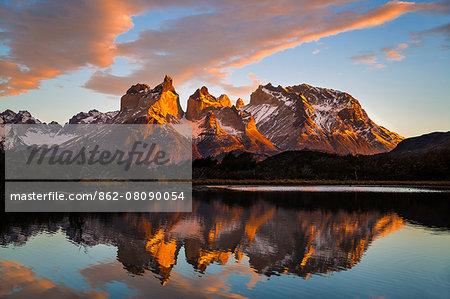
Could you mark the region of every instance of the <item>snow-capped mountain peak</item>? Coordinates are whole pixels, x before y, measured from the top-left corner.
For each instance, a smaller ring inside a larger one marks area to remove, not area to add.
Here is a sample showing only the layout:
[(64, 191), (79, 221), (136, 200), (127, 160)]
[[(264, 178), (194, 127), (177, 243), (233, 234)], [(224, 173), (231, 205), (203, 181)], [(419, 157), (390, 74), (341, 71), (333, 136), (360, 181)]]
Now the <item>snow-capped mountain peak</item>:
[(253, 114), (258, 129), (276, 146), (283, 150), (298, 150), (305, 149), (344, 154), (373, 154), (388, 151), (394, 148), (403, 138), (397, 134), (377, 125), (370, 119), (357, 100), (347, 93), (330, 89), (314, 87), (306, 84), (284, 87), (280, 86), (276, 87), (269, 84), (264, 86), (260, 86), (251, 96), (250, 104), (241, 108)]

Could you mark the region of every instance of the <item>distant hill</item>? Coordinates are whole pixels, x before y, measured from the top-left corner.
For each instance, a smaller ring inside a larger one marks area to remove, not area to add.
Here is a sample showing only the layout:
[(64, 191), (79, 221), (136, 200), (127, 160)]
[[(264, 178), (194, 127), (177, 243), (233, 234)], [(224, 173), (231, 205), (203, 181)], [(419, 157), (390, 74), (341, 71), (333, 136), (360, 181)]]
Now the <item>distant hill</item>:
[(436, 152), (445, 150), (450, 151), (450, 131), (446, 132), (435, 132), (423, 135), (416, 137), (408, 138), (400, 142), (388, 155), (398, 157), (401, 156), (407, 156), (421, 154), (419, 153)]

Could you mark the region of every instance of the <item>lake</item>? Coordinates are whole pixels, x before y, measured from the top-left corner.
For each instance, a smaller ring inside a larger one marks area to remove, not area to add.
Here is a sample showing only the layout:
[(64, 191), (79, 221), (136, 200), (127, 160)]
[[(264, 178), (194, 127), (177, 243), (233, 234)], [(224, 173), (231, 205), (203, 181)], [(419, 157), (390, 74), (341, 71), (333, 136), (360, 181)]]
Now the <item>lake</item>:
[(0, 297), (27, 298), (35, 296), (53, 298), (85, 296), (94, 298), (153, 297), (231, 297), (235, 298), (254, 297), (289, 298), (295, 297), (334, 298), (450, 298), (450, 192), (438, 189), (381, 187), (347, 188), (327, 186), (282, 188), (262, 186), (229, 186), (217, 188), (198, 188), (193, 194), (193, 213), (2, 213), (0, 225)]

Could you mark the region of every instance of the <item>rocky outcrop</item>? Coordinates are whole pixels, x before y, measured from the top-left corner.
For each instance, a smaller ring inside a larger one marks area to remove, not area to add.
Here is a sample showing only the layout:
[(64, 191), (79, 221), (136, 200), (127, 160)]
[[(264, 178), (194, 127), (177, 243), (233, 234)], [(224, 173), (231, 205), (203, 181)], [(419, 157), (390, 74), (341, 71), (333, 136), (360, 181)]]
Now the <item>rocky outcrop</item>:
[(42, 122), (31, 115), (30, 112), (24, 110), (17, 113), (16, 113), (9, 109), (6, 110), (0, 114), (0, 125), (3, 124), (41, 124)]
[(222, 94), (222, 95), (218, 97), (218, 100), (222, 106), (223, 107), (231, 107), (231, 101), (227, 95), (226, 94)]
[(139, 84), (134, 85), (129, 88), (124, 96), (122, 96), (121, 101), (121, 105), (120, 110), (123, 110), (127, 108), (133, 108), (137, 107), (142, 94), (147, 92), (151, 89), (150, 88), (147, 84), (143, 84), (137, 83)]
[(157, 124), (170, 123), (177, 123), (183, 117), (184, 113), (180, 105), (179, 96), (174, 89), (172, 77), (165, 76), (164, 81), (152, 89), (149, 88), (148, 85), (142, 84), (133, 85), (121, 99), (121, 109), (117, 116), (110, 121), (113, 123), (153, 123)]
[(93, 109), (95, 110), (91, 110), (88, 112), (81, 112), (75, 115), (69, 120), (69, 124), (98, 124), (109, 123), (119, 112), (120, 111), (115, 111), (103, 113), (98, 111), (98, 110)]
[(186, 119), (191, 120), (195, 120), (199, 119), (203, 116), (206, 115), (207, 111), (213, 110), (215, 108), (227, 107), (231, 107), (231, 102), (227, 95), (222, 95), (218, 98), (211, 95), (208, 90), (207, 87), (203, 86), (195, 91), (195, 93), (190, 96), (187, 104)]
[(194, 141), (200, 154), (204, 157), (211, 156), (217, 156), (223, 153), (232, 151), (236, 150), (240, 150), (244, 151), (246, 149), (237, 137), (227, 133), (222, 128), (217, 118), (215, 113), (213, 111), (209, 111), (205, 117), (200, 121), (199, 128), (201, 131)]
[(203, 157), (223, 155), (228, 152), (235, 151), (245, 151), (250, 152), (260, 157), (266, 157), (278, 152), (277, 148), (259, 132), (254, 123), (254, 119), (249, 113), (239, 111), (235, 106), (231, 107), (231, 102), (228, 97), (223, 95), (217, 98), (210, 94), (205, 86), (203, 87), (190, 96), (188, 103), (188, 110), (185, 117), (192, 123), (193, 129), (193, 140), (197, 147), (199, 152)]
[(242, 99), (240, 98), (238, 98), (235, 105), (236, 108), (239, 109), (244, 106), (245, 106), (245, 105)]

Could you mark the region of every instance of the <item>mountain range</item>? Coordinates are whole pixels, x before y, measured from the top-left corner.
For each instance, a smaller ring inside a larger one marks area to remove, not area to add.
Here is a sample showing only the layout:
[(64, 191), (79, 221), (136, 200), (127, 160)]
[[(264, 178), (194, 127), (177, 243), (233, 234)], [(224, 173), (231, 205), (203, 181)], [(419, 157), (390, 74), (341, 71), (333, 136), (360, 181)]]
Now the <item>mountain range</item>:
[[(191, 124), (193, 133), (193, 158), (214, 156), (219, 158), (228, 152), (248, 152), (262, 159), (284, 151), (309, 150), (342, 155), (351, 154), (371, 155), (391, 151), (405, 138), (373, 122), (357, 100), (347, 93), (330, 89), (314, 87), (306, 84), (285, 87), (269, 84), (259, 87), (251, 94), (249, 104), (245, 105), (243, 100), (239, 98), (233, 103), (227, 95), (215, 96), (209, 93), (208, 88), (204, 86), (196, 90), (187, 100), (187, 110), (183, 111), (171, 77), (166, 76), (162, 83), (152, 88), (146, 84), (138, 84), (131, 86), (121, 98), (120, 110), (103, 113), (96, 110), (76, 114), (69, 120), (70, 124), (102, 123), (120, 124), (124, 123), (181, 124)], [(26, 111), (13, 112), (9, 109), (0, 114), (0, 123), (42, 123)]]

